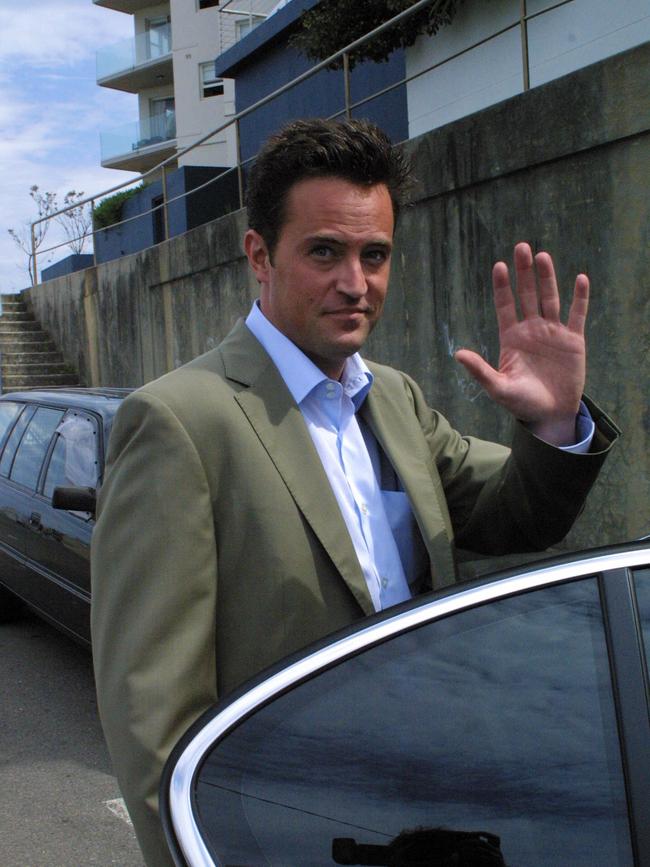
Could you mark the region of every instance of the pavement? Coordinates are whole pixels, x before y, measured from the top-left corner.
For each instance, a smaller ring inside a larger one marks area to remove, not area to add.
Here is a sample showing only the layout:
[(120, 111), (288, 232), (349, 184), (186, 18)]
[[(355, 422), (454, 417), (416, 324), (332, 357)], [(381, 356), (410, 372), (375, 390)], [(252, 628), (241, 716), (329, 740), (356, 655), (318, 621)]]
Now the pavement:
[(0, 859), (2, 867), (85, 867), (89, 865), (129, 867), (143, 867), (143, 861), (114, 776), (98, 719), (90, 652), (30, 614), (15, 622), (0, 625), (0, 656), (2, 663), (0, 682)]

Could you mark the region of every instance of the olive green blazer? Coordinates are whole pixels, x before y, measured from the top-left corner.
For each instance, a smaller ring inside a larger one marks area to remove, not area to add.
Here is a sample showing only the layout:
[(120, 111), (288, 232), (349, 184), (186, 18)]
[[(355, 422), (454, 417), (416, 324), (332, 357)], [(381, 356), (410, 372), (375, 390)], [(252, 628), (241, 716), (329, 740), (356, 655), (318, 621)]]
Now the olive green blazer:
[[(301, 414), (272, 361), (241, 321), (219, 347), (130, 395), (120, 409), (111, 436), (92, 547), (92, 640), (100, 714), (114, 766), (145, 856), (150, 867), (171, 866), (156, 813), (160, 768), (180, 736), (200, 713), (247, 678), (291, 652), (373, 611), (370, 598), (349, 534)], [(422, 590), (455, 582), (454, 545), (492, 553), (545, 548), (563, 536), (580, 509), (616, 431), (601, 420), (592, 455), (568, 455), (541, 442), (519, 426), (511, 449), (458, 435), (440, 415), (428, 408), (418, 387), (405, 375), (385, 366), (370, 365), (376, 380), (361, 412), (411, 502), (426, 551)]]

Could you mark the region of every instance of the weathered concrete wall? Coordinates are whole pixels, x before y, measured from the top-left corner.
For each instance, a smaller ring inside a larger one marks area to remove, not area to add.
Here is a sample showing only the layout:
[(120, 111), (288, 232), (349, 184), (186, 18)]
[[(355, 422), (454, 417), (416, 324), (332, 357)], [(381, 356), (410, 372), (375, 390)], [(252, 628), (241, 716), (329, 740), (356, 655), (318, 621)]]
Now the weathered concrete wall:
[[(384, 319), (370, 339), (365, 355), (395, 365), (414, 375), (433, 404), (442, 409), (461, 430), (507, 442), (510, 420), (487, 400), (452, 359), (453, 350), (462, 346), (477, 348), (496, 360), (497, 340), (490, 285), (491, 264), (498, 258), (510, 258), (513, 243), (523, 239), (554, 254), (560, 283), (567, 299), (577, 271), (587, 270), (594, 290), (588, 327), (589, 352), (588, 389), (626, 432), (568, 543), (573, 546), (614, 542), (650, 531), (650, 235), (650, 44), (646, 44), (416, 139), (407, 145), (415, 161), (418, 184), (398, 226), (391, 288)], [(88, 384), (138, 385), (214, 346), (251, 304), (257, 290), (240, 251), (246, 216), (240, 211), (146, 251), (30, 290), (33, 307)]]

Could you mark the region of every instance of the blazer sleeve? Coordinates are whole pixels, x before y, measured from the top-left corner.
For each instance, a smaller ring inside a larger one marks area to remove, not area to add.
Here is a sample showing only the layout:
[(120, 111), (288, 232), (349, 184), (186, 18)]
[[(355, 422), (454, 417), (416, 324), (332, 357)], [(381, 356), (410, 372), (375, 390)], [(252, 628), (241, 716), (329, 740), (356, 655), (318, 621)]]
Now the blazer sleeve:
[(92, 602), (91, 625), (94, 664), (100, 715), (111, 758), (147, 864), (151, 867), (172, 867), (172, 862), (157, 814), (157, 792), (163, 764), (180, 736), (203, 710), (216, 701), (215, 614), (217, 587), (217, 562), (210, 492), (203, 465), (182, 424), (162, 400), (145, 392), (136, 392), (123, 403), (111, 434), (105, 481), (99, 496), (98, 513), (91, 549)]
[(481, 554), (497, 555), (542, 550), (559, 542), (568, 532), (581, 511), (609, 451), (620, 433), (617, 427), (592, 400), (584, 398), (596, 424), (596, 431), (589, 454), (573, 454), (550, 445), (533, 435), (523, 424), (516, 422), (510, 448), (472, 437), (464, 437), (452, 428), (443, 416), (428, 407), (419, 388), (412, 380), (407, 380), (412, 401), (441, 481), (454, 534), (456, 547)]

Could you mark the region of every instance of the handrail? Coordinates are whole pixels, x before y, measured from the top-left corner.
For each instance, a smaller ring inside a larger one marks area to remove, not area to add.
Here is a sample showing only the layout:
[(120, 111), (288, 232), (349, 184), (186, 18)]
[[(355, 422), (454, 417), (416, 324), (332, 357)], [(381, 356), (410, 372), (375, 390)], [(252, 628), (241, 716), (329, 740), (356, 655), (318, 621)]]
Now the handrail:
[[(419, 0), (417, 2), (304, 72), (234, 115), (230, 119), (139, 175), (82, 200), (36, 220), (31, 224), (32, 236), (32, 260), (34, 286), (38, 281), (34, 226), (72, 210), (95, 202), (99, 199), (133, 184), (141, 183), (150, 176), (162, 171), (163, 175), (169, 165), (225, 130), (234, 126), (237, 139), (237, 164), (219, 175), (190, 190), (168, 199), (164, 189), (163, 202), (147, 210), (97, 230), (93, 228), (74, 240), (94, 236), (97, 232), (133, 221), (163, 208), (166, 214), (168, 205), (222, 179), (234, 170), (239, 174), (239, 204), (243, 208), (242, 167), (254, 158), (242, 161), (239, 152), (239, 123), (243, 119), (324, 69), (342, 59), (344, 80), (344, 107), (331, 117), (336, 117), (344, 114), (349, 117), (352, 110), (445, 64), (510, 30), (520, 27), (522, 38), (522, 65), (524, 90), (529, 89), (528, 46), (527, 24), (531, 20), (574, 1), (570, 0), (561, 0), (539, 11), (527, 13), (526, 0), (520, 0), (520, 13), (517, 20), (419, 72), (404, 78), (354, 103), (350, 102), (349, 55), (387, 30), (429, 5), (440, 0)], [(68, 240), (40, 251), (46, 253), (70, 244)], [(167, 186), (163, 177), (163, 187)]]

